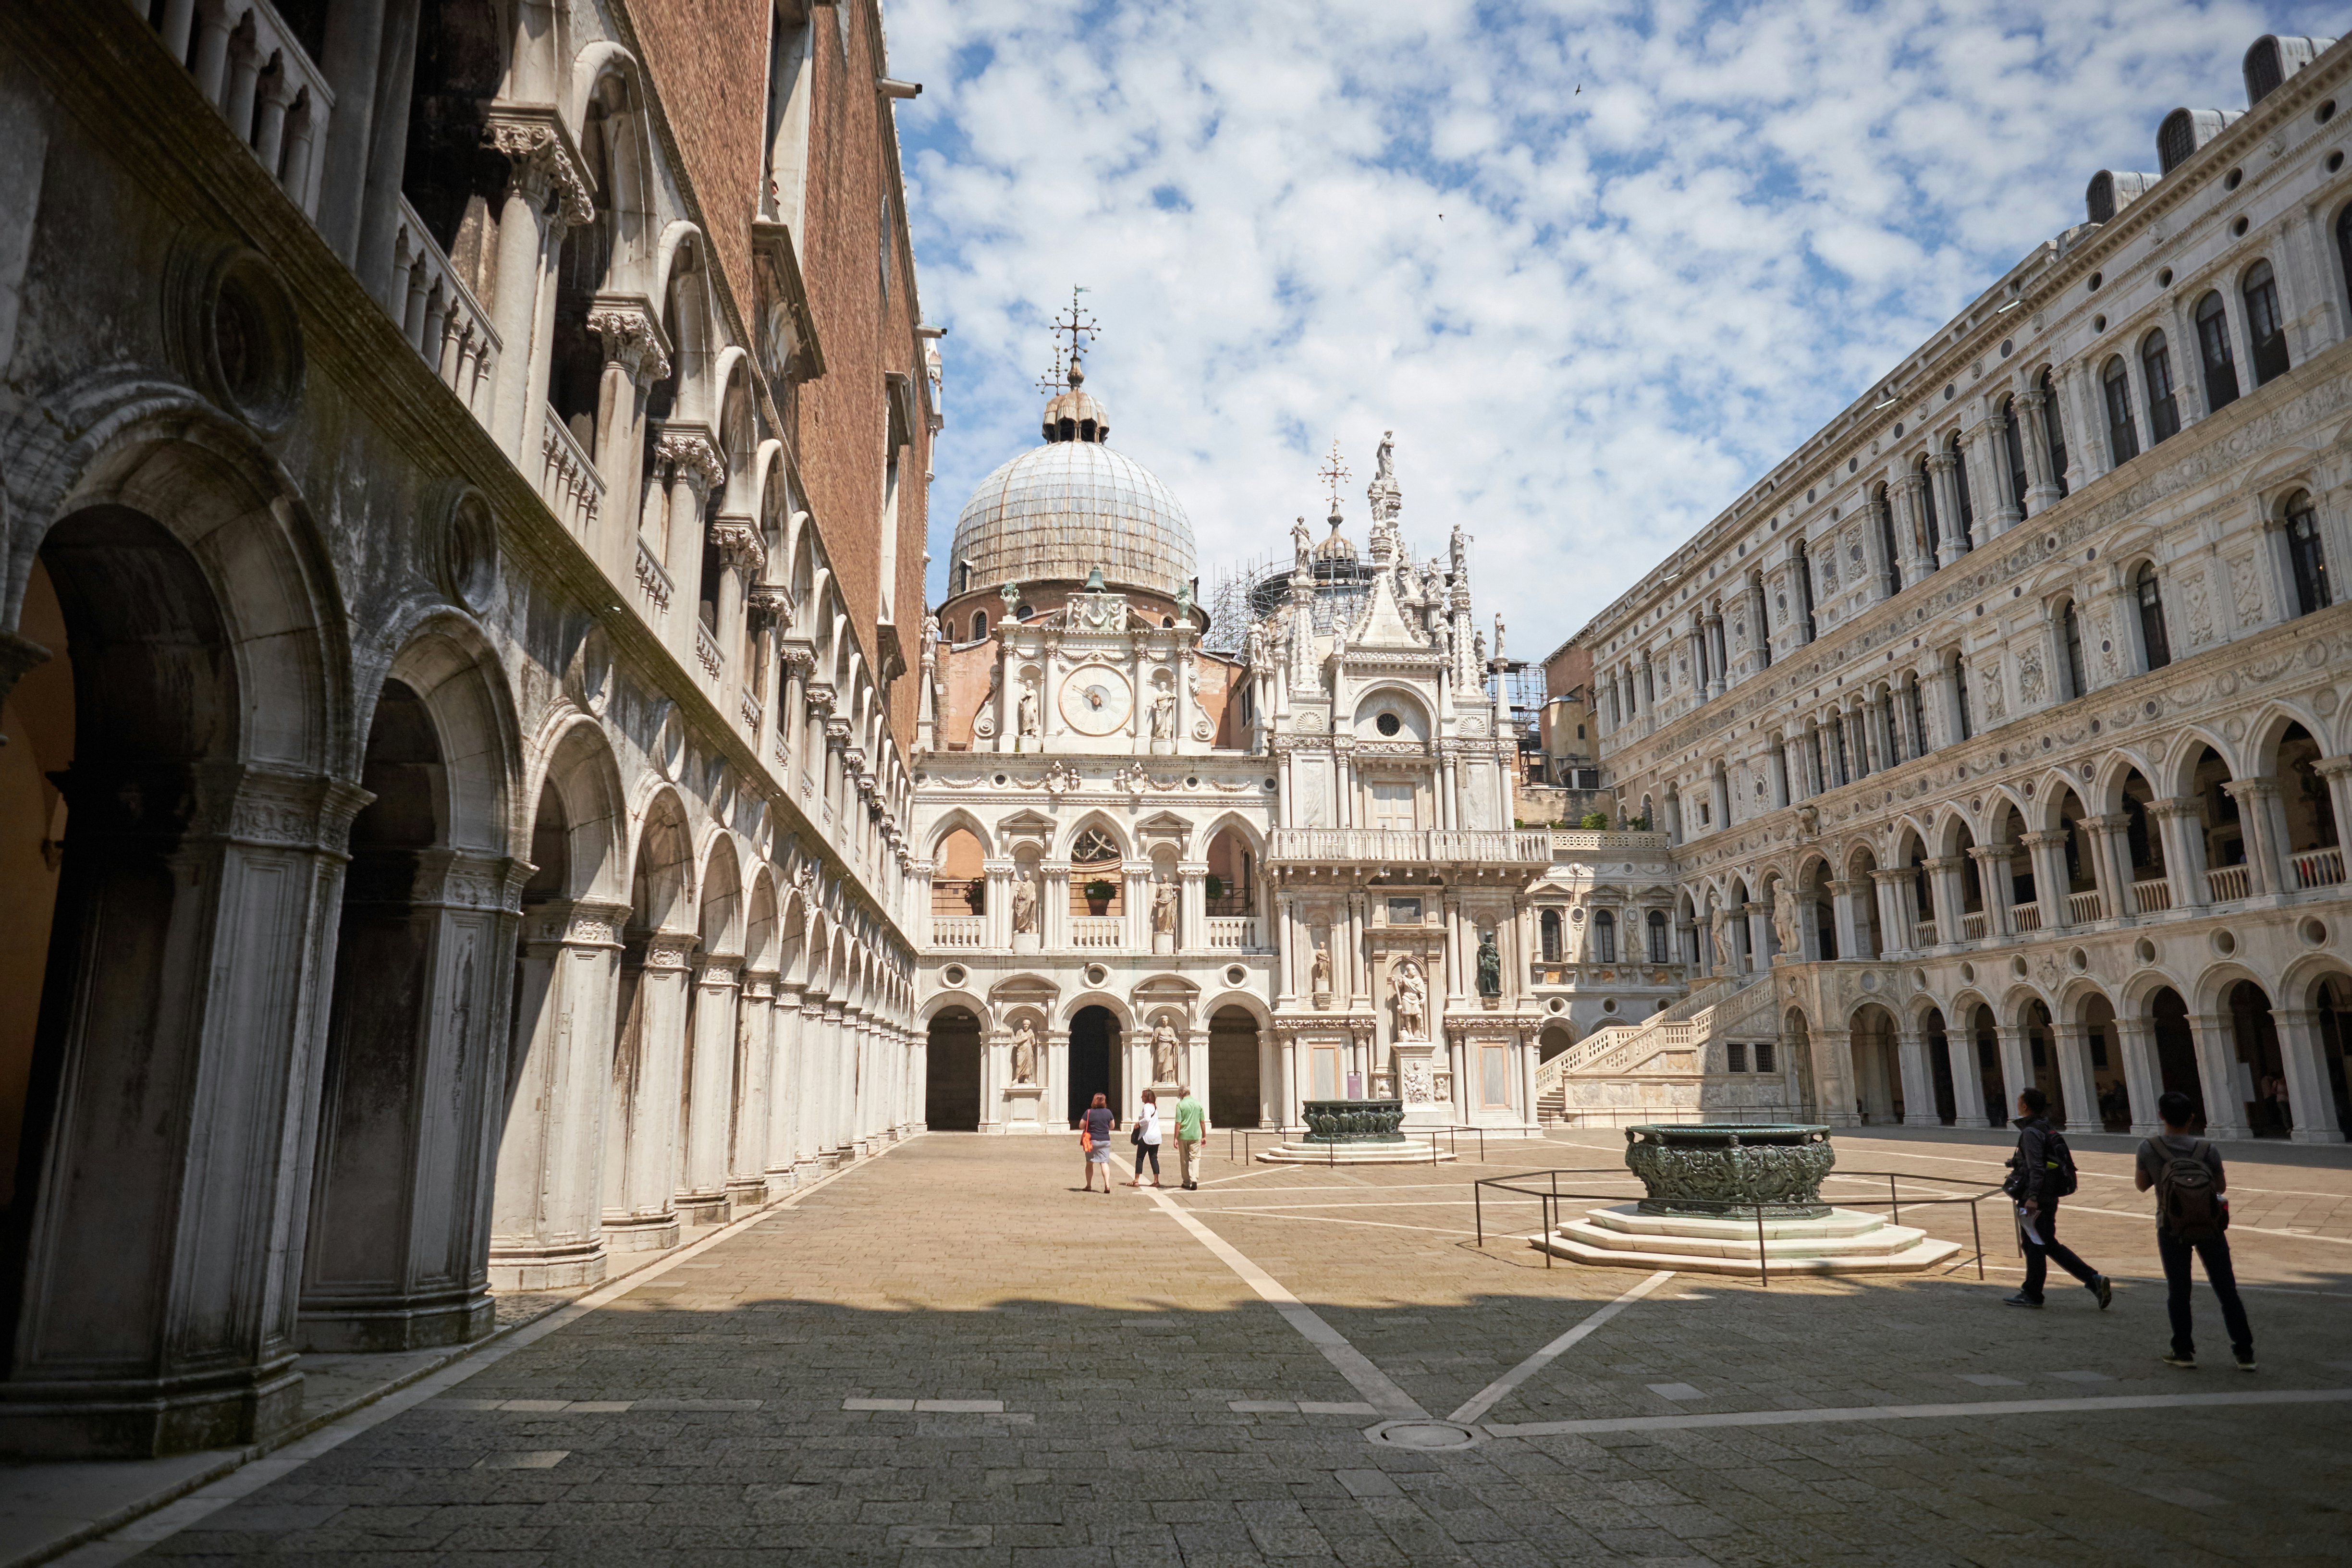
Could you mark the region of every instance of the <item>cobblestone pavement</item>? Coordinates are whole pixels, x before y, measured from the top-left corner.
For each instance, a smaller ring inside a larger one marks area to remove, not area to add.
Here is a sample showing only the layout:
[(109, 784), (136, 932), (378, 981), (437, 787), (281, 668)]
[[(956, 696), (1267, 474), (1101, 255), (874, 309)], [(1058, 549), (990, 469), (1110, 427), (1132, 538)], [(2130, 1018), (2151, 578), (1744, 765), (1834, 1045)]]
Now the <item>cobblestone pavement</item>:
[[(1081, 1195), (1071, 1141), (919, 1137), (148, 1546), (146, 1557), (331, 1563), (691, 1563), (1150, 1565), (1622, 1563), (2152, 1563), (2346, 1562), (2352, 1549), (2352, 1348), (2342, 1332), (2352, 1295), (2352, 1168), (2339, 1152), (2235, 1157), (2239, 1258), (2262, 1355), (2258, 1375), (2231, 1370), (2210, 1294), (2198, 1288), (2207, 1367), (2186, 1373), (2156, 1363), (2167, 1338), (2146, 1203), (2129, 1188), (2127, 1144), (2083, 1150), (2086, 1179), (2061, 1234), (2122, 1281), (2112, 1311), (2055, 1280), (2043, 1312), (2003, 1309), (2018, 1259), (1997, 1204), (1987, 1205), (1989, 1268), (1890, 1282), (1670, 1277), (1467, 1419), (1501, 1428), (1570, 1421), (1600, 1426), (1432, 1453), (1368, 1441), (1367, 1429), (1405, 1405), (1444, 1419), (1647, 1276), (1544, 1262), (1525, 1242), (1531, 1205), (1474, 1245), (1470, 1181), (1516, 1168), (1617, 1163), (1622, 1136), (1588, 1131), (1489, 1149), (1489, 1163), (1322, 1171), (1211, 1163), (1199, 1194)], [(1998, 1179), (2004, 1149), (1989, 1136), (1840, 1137), (1843, 1169), (1901, 1171), (1905, 1203)], [(1905, 1209), (1905, 1220), (1966, 1239), (1967, 1205)], [(1829, 1420), (1859, 1406), (1954, 1406), (1956, 1415)], [(1759, 1412), (1799, 1413), (1785, 1426), (1722, 1421)]]

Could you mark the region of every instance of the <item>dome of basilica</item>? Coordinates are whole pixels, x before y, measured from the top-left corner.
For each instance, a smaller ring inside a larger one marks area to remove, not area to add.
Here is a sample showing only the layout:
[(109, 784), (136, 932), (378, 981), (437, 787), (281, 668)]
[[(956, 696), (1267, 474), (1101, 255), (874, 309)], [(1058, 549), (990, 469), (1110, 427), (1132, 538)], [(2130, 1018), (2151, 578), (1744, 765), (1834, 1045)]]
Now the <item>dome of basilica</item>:
[(987, 477), (966, 502), (957, 522), (949, 565), (954, 582), (970, 563), (969, 588), (978, 590), (1003, 584), (1082, 583), (1098, 567), (1109, 587), (1136, 588), (1171, 597), (1195, 575), (1194, 541), (1188, 521), (1172, 494), (1148, 468), (1103, 444), (1108, 422), (1097, 400), (1083, 392), (1082, 373), (1073, 366), (1070, 390), (1055, 398), (1045, 424), (1046, 444), (1019, 454)]

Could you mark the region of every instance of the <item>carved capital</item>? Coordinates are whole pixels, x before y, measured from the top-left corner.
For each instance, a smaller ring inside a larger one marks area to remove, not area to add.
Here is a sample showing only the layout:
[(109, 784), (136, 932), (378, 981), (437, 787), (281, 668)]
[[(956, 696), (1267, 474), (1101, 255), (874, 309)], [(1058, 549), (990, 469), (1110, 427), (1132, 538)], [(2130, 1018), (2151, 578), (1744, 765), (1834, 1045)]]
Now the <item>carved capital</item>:
[(637, 295), (598, 295), (592, 302), (585, 324), (602, 338), (606, 359), (625, 365), (641, 384), (663, 381), (671, 372), (670, 344), (648, 302)]
[(690, 956), (699, 941), (695, 933), (679, 931), (656, 931), (646, 937), (643, 967), (649, 971), (671, 971), (682, 973), (688, 969)]
[[(782, 584), (761, 583), (752, 585), (746, 595), (747, 612), (755, 629), (783, 624), (788, 620), (792, 603), (788, 592)], [(803, 654), (804, 650), (786, 648), (782, 656), (788, 668), (795, 668), (795, 657)], [(813, 667), (813, 655), (808, 657)]]
[(593, 204), (579, 154), (553, 108), (503, 106), (491, 109), (485, 131), (484, 144), (509, 159), (511, 183), (526, 197), (548, 210), (555, 222), (565, 226), (583, 226), (593, 218)]
[(672, 426), (666, 427), (656, 446), (656, 461), (671, 468), (677, 478), (687, 479), (696, 487), (698, 496), (705, 496), (724, 479), (725, 466), (714, 441), (708, 433), (693, 426)]
[(726, 565), (750, 576), (764, 569), (767, 560), (765, 544), (760, 531), (748, 518), (722, 517), (712, 524), (711, 538)]

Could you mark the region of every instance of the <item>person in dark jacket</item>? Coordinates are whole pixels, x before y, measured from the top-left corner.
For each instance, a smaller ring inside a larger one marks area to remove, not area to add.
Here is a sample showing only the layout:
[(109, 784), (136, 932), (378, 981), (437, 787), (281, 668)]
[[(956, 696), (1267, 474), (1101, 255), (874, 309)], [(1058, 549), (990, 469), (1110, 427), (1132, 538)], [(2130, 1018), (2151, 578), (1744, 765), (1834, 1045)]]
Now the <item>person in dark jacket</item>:
[(2067, 1161), (2057, 1156), (2063, 1143), (2055, 1137), (2047, 1117), (2047, 1097), (2037, 1088), (2027, 1088), (2020, 1094), (2015, 1125), (2020, 1134), (2011, 1193), (2016, 1201), (2021, 1241), (2027, 1261), (2022, 1289), (2004, 1300), (2012, 1307), (2042, 1308), (2047, 1265), (2053, 1258), (2095, 1295), (2103, 1311), (2110, 1305), (2113, 1293), (2110, 1281), (2085, 1263), (2054, 1236), (2062, 1181)]
[[(2196, 1367), (2190, 1296), (2192, 1255), (2203, 1263), (2209, 1282), (2218, 1299), (2237, 1366), (2247, 1373), (2257, 1371), (2251, 1330), (2236, 1285), (2226, 1230), (2226, 1177), (2221, 1155), (2212, 1143), (2196, 1138), (2190, 1130), (2196, 1106), (2187, 1094), (2171, 1090), (2158, 1097), (2158, 1110), (2164, 1131), (2142, 1143), (2136, 1161), (2136, 1184), (2138, 1191), (2158, 1190), (2158, 1245), (2168, 1284), (2168, 1309), (2172, 1332), (2171, 1350), (2160, 1359), (2169, 1365), (2188, 1370)], [(2207, 1234), (2192, 1231), (2193, 1240), (2176, 1233), (2163, 1210), (2168, 1163), (2180, 1158), (2198, 1160), (2210, 1173), (2210, 1196), (2220, 1223)]]

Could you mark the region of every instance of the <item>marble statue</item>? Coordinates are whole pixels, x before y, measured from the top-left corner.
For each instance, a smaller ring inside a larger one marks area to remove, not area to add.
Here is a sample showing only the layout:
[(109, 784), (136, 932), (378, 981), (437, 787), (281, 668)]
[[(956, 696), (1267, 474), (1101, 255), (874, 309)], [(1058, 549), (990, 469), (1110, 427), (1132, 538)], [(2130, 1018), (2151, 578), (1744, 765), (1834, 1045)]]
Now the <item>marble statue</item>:
[(1710, 932), (1717, 973), (1729, 973), (1733, 963), (1729, 916), (1726, 907), (1718, 905), (1712, 911), (1710, 917)]
[(1327, 950), (1318, 945), (1315, 950), (1312, 963), (1312, 989), (1317, 995), (1328, 994), (1331, 988), (1331, 963)]
[(1476, 956), (1477, 985), (1481, 997), (1497, 997), (1501, 994), (1500, 957), (1494, 931), (1490, 929), (1482, 932)]
[(1296, 521), (1292, 533), (1294, 544), (1294, 571), (1302, 574), (1311, 572), (1311, 536), (1302, 517)]
[(1179, 1076), (1179, 1043), (1177, 1034), (1164, 1019), (1155, 1027), (1151, 1038), (1153, 1080), (1156, 1085), (1168, 1085), (1177, 1083)]
[(1426, 985), (1417, 965), (1408, 958), (1399, 966), (1392, 983), (1397, 1010), (1398, 1040), (1426, 1039)]
[(1172, 738), (1174, 728), (1175, 699), (1172, 692), (1163, 689), (1153, 698), (1150, 711), (1150, 737), (1155, 740), (1168, 740)]
[(1026, 738), (1035, 738), (1040, 734), (1038, 696), (1034, 683), (1024, 682), (1017, 703), (1017, 735)]
[(1173, 935), (1176, 930), (1179, 897), (1177, 889), (1172, 884), (1161, 882), (1154, 892), (1150, 910), (1152, 928), (1155, 934)]
[(1384, 431), (1383, 436), (1376, 448), (1376, 480), (1393, 480), (1393, 431)]
[(1774, 933), (1781, 952), (1793, 957), (1801, 955), (1801, 934), (1797, 900), (1784, 881), (1775, 885), (1773, 921)]
[(1037, 930), (1038, 899), (1033, 879), (1024, 877), (1015, 879), (1013, 890), (1012, 904), (1013, 929), (1017, 933), (1034, 933)]
[(1033, 1022), (1024, 1017), (1017, 1026), (1012, 1040), (1012, 1069), (1014, 1083), (1025, 1085), (1036, 1082), (1037, 1049), (1038, 1044)]

